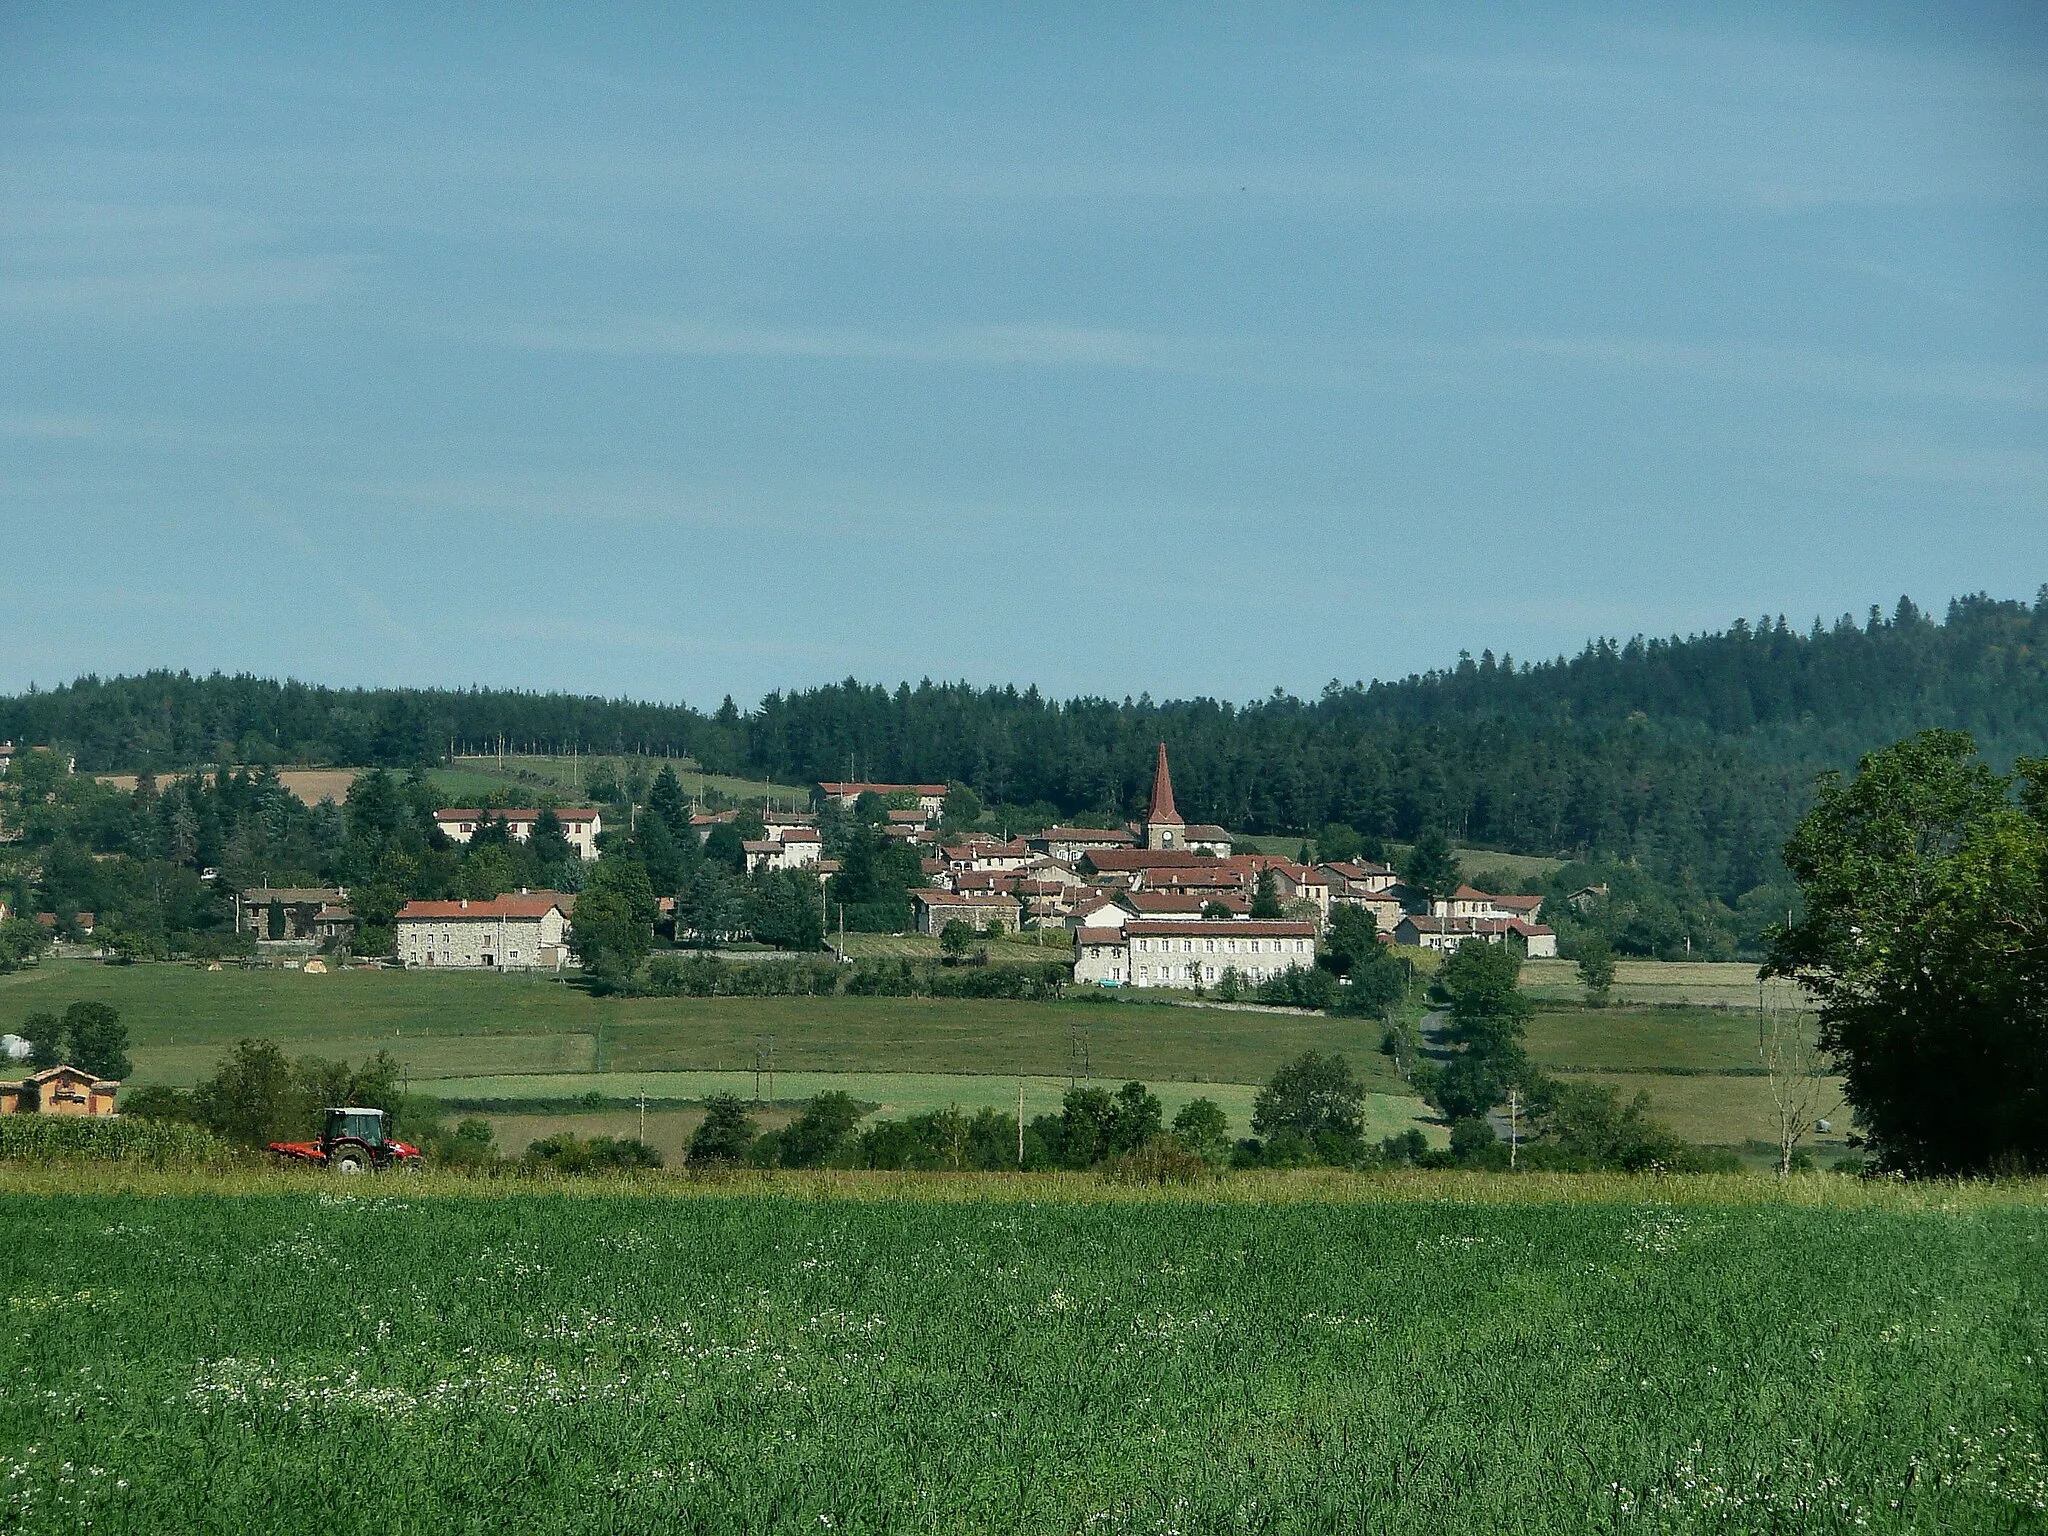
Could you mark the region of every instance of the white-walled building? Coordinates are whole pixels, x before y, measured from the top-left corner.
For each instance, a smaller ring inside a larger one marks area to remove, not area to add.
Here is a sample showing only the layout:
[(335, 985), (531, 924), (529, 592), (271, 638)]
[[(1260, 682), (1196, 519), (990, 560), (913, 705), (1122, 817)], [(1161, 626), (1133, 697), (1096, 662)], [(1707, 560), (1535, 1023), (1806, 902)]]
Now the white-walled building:
[(1395, 944), (1451, 952), (1472, 938), (1491, 943), (1503, 943), (1511, 936), (1521, 939), (1528, 958), (1556, 958), (1558, 951), (1555, 931), (1545, 926), (1513, 918), (1448, 918), (1432, 916), (1406, 915), (1394, 929), (1393, 937)]
[(1306, 922), (1263, 921), (1199, 922), (1126, 920), (1121, 927), (1082, 927), (1075, 932), (1075, 982), (1109, 986), (1188, 988), (1216, 983), (1228, 969), (1254, 984), (1289, 970), (1314, 965), (1316, 925)]
[(814, 827), (785, 827), (769, 828), (770, 836), (758, 841), (746, 841), (743, 845), (749, 873), (762, 868), (778, 870), (817, 866), (822, 857), (822, 837)]
[(411, 901), (396, 914), (397, 956), (407, 967), (473, 969), (560, 969), (576, 959), (568, 946), (568, 930), (575, 897), (547, 891), (502, 896), (490, 901)]
[[(530, 839), (541, 811), (533, 808), (495, 809), (466, 808), (440, 810), (435, 813), (436, 826), (455, 843), (468, 844), (485, 818), (503, 820), (511, 839), (522, 843)], [(593, 808), (566, 808), (553, 811), (569, 844), (585, 861), (594, 861), (600, 856), (596, 838), (603, 829), (599, 811)]]

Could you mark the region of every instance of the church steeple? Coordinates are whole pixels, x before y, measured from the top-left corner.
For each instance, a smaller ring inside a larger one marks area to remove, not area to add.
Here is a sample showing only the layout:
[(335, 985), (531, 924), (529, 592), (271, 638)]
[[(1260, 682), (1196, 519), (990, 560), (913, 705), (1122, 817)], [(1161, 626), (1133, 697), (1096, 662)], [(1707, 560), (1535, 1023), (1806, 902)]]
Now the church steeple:
[(1168, 764), (1166, 747), (1163, 742), (1159, 745), (1150, 806), (1144, 824), (1146, 849), (1174, 849), (1181, 846), (1184, 836), (1184, 823), (1175, 806)]

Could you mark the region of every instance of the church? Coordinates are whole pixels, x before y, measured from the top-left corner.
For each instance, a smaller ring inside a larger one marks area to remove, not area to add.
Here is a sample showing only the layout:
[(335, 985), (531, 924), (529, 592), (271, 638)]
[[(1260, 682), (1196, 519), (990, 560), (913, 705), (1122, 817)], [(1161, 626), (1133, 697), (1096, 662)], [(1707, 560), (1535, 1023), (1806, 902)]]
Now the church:
[(1228, 858), (1233, 850), (1230, 834), (1219, 826), (1185, 823), (1176, 809), (1170, 775), (1166, 745), (1162, 741), (1158, 748), (1150, 805), (1140, 829), (1142, 845), (1145, 850), (1206, 853)]

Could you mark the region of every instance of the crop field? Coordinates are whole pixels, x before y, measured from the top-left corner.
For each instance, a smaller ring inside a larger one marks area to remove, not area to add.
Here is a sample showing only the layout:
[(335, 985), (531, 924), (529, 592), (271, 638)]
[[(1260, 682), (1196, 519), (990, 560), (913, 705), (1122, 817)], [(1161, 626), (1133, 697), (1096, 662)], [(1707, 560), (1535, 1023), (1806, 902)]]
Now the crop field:
[[(1758, 967), (1749, 963), (1618, 960), (1610, 1000), (1616, 1004), (1713, 1006), (1754, 1011), (1759, 1003)], [(1525, 963), (1521, 986), (1532, 998), (1577, 1003), (1585, 998), (1575, 962), (1564, 960), (1532, 960)], [(1789, 982), (1773, 981), (1766, 984), (1766, 996), (1774, 1006), (1795, 1006), (1805, 998), (1802, 990)]]
[(1401, 1186), (1349, 1181), (1357, 1200), (1062, 1199), (1101, 1180), (1016, 1181), (1021, 1194), (941, 1196), (837, 1200), (742, 1183), (680, 1199), (592, 1190), (441, 1197), (441, 1181), (328, 1191), (306, 1178), (295, 1193), (0, 1194), (0, 1283), (9, 1298), (0, 1391), (0, 1522), (23, 1530), (332, 1532), (613, 1531), (1447, 1532), (1544, 1531), (2024, 1532), (2048, 1523), (2042, 1432), (2048, 1409), (2048, 1209), (1968, 1199), (1821, 1205), (1665, 1200), (1657, 1181), (1603, 1181), (1603, 1204), (1416, 1199)]

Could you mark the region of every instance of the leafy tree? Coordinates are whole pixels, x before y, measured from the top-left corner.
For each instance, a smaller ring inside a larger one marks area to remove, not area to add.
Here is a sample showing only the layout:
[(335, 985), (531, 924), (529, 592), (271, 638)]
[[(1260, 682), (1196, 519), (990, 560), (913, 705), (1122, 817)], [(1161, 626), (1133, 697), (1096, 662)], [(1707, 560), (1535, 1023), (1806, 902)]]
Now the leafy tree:
[(193, 1106), (199, 1122), (225, 1139), (254, 1147), (293, 1138), (304, 1131), (305, 1106), (291, 1064), (274, 1041), (246, 1038), (238, 1042), (209, 1079), (193, 1089)]
[(685, 891), (679, 899), (678, 923), (679, 935), (686, 930), (707, 943), (720, 943), (743, 927), (745, 919), (740, 889), (724, 866), (708, 859), (698, 864)]
[(463, 897), (475, 901), (491, 901), (517, 884), (511, 846), (502, 840), (480, 845), (472, 843), (462, 862), (461, 891)]
[(127, 1054), (128, 1031), (117, 1010), (105, 1002), (80, 1000), (66, 1008), (62, 1023), (71, 1064), (102, 1079), (124, 1079), (132, 1072), (132, 1065)]
[(0, 974), (8, 973), (38, 962), (49, 944), (49, 939), (39, 924), (24, 918), (10, 916), (0, 922)]
[(1188, 1147), (1211, 1162), (1221, 1162), (1229, 1155), (1228, 1119), (1221, 1107), (1208, 1097), (1198, 1097), (1185, 1104), (1174, 1118), (1172, 1128), (1175, 1135)]
[(1163, 1112), (1160, 1100), (1139, 1081), (1125, 1083), (1114, 1098), (1106, 1131), (1104, 1150), (1107, 1155), (1115, 1155), (1137, 1149), (1159, 1135), (1163, 1128)]
[(1319, 963), (1338, 976), (1350, 976), (1377, 961), (1383, 948), (1373, 914), (1367, 908), (1346, 902), (1333, 905)]
[(981, 796), (963, 782), (955, 781), (950, 784), (944, 806), (942, 821), (945, 828), (962, 830), (974, 827), (980, 820), (984, 812), (984, 804)]
[(1605, 938), (1596, 933), (1581, 939), (1577, 947), (1577, 971), (1589, 1007), (1605, 1008), (1614, 980), (1615, 968), (1613, 953)]
[(1853, 781), (1824, 775), (1813, 806), (1783, 853), (1803, 892), (1804, 916), (1771, 936), (1767, 974), (1797, 979), (1820, 1003), (1820, 1044), (1844, 1076), (1846, 1096), (1884, 1165), (1915, 1173), (1946, 1174), (2048, 1164), (2048, 779), (2048, 759), (2022, 759), (2010, 779), (1992, 772), (1964, 732), (1929, 731), (1863, 758)]
[(744, 873), (746, 862), (743, 834), (733, 823), (718, 823), (712, 827), (701, 848), (706, 862), (714, 863), (735, 874)]
[(1339, 821), (1325, 826), (1316, 839), (1316, 856), (1323, 863), (1349, 862), (1359, 858), (1362, 845), (1360, 834), (1352, 827)]
[(1518, 1080), (1525, 1068), (1522, 1042), (1533, 1008), (1517, 984), (1522, 957), (1509, 946), (1474, 939), (1463, 942), (1440, 968), (1433, 991), (1438, 999), (1448, 1003), (1452, 1040), (1511, 1080)]
[(1682, 1170), (1693, 1162), (1692, 1150), (1649, 1114), (1649, 1093), (1640, 1091), (1625, 1103), (1611, 1086), (1586, 1083), (1549, 1083), (1536, 1113), (1536, 1125), (1548, 1141), (1541, 1155), (1531, 1158), (1537, 1165), (1594, 1170), (1645, 1171), (1653, 1166)]
[(1260, 870), (1250, 911), (1251, 918), (1258, 920), (1280, 920), (1284, 915), (1277, 891), (1277, 880), (1273, 869), (1268, 866)]
[(757, 1133), (757, 1125), (745, 1112), (740, 1100), (731, 1093), (711, 1095), (706, 1101), (706, 1115), (693, 1134), (688, 1149), (687, 1164), (697, 1166), (743, 1161)]
[(1270, 1082), (1255, 1094), (1252, 1125), (1255, 1134), (1267, 1138), (1287, 1129), (1310, 1139), (1328, 1131), (1343, 1137), (1356, 1137), (1362, 1125), (1364, 1091), (1344, 1058), (1336, 1054), (1322, 1055), (1310, 1050), (1278, 1070)]
[(44, 1010), (29, 1014), (23, 1021), (18, 1032), (30, 1045), (29, 1061), (32, 1068), (39, 1070), (60, 1064), (64, 1058), (67, 1042), (64, 1024), (58, 1015)]
[(802, 1112), (780, 1135), (780, 1161), (784, 1167), (819, 1167), (840, 1152), (860, 1119), (860, 1110), (848, 1094), (835, 1090), (818, 1094), (811, 1099)]
[(587, 891), (578, 898), (569, 936), (570, 944), (586, 970), (603, 982), (616, 983), (633, 975), (652, 947), (652, 932), (641, 927), (627, 898), (613, 889)]
[(286, 936), (286, 913), (281, 900), (274, 898), (269, 902), (266, 912), (266, 937), (273, 941), (283, 940)]
[(820, 887), (816, 878), (804, 869), (758, 871), (750, 883), (745, 906), (746, 923), (756, 940), (783, 949), (807, 952), (818, 950), (823, 944), (823, 921), (820, 909)]
[(1204, 902), (1201, 911), (1202, 920), (1218, 920), (1227, 921), (1233, 919), (1234, 915), (1228, 905), (1217, 899), (1211, 899)]
[(1460, 879), (1458, 858), (1441, 829), (1431, 826), (1421, 833), (1412, 849), (1402, 872), (1404, 882), (1427, 901), (1446, 899), (1457, 889)]
[(942, 927), (940, 937), (941, 950), (946, 956), (956, 959), (963, 957), (972, 949), (976, 936), (973, 926), (967, 921), (955, 918), (947, 921)]

